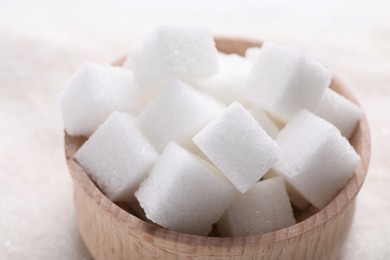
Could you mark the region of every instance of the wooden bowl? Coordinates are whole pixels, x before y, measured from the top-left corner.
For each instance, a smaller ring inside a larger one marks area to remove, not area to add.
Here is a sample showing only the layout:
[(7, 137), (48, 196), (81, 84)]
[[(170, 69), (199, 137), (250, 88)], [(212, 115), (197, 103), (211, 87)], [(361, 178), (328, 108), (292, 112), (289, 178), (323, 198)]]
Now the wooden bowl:
[[(354, 212), (355, 198), (364, 181), (367, 172), (370, 156), (370, 135), (366, 118), (363, 114), (355, 132), (350, 141), (361, 158), (355, 173), (348, 183), (324, 209), (317, 211), (312, 207), (297, 214), (298, 224), (279, 230), (259, 235), (243, 237), (205, 237), (180, 233), (168, 230), (142, 220), (112, 202), (102, 193), (74, 159), (74, 154), (85, 139), (78, 137), (70, 137), (65, 132), (65, 148), (68, 167), (73, 179), (75, 203), (79, 230), (87, 248), (95, 259), (153, 259), (202, 258), (264, 259), (337, 259), (349, 231)], [(260, 41), (226, 38), (216, 38), (216, 46), (221, 52), (243, 54), (248, 47), (262, 46)], [(335, 90), (353, 102), (358, 103), (348, 89), (337, 80), (333, 80), (331, 86)], [(124, 58), (114, 64), (122, 65)]]

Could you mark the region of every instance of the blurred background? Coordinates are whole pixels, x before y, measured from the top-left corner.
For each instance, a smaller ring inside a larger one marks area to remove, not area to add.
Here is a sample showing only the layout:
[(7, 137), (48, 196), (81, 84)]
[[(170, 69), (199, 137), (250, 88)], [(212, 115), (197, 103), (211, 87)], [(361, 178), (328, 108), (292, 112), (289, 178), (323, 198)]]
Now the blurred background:
[(162, 1), (88, 0), (44, 0), (16, 1), (0, 0), (0, 259), (91, 259), (77, 232), (74, 215), (71, 181), (67, 171), (63, 149), (63, 126), (58, 101), (61, 90), (75, 69), (86, 61), (108, 63), (130, 51), (133, 44), (138, 41), (160, 24), (183, 24), (209, 28), (216, 35), (227, 35), (270, 40), (302, 49), (331, 69), (353, 92), (360, 101), (369, 119), (372, 137), (372, 159), (367, 179), (358, 197), (355, 217), (350, 234), (341, 259), (390, 259), (390, 151), (390, 56), (390, 0), (381, 0), (275, 1), (255, 0), (225, 1), (191, 1), (169, 0)]

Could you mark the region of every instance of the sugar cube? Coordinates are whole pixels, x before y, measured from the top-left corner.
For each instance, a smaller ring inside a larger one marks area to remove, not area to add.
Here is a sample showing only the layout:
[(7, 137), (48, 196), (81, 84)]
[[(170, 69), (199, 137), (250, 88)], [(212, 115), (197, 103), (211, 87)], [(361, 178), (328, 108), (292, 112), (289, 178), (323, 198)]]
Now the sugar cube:
[(254, 104), (258, 104), (271, 113), (278, 119), (283, 122), (287, 121), (296, 113), (302, 109), (313, 109), (319, 101), (331, 81), (331, 73), (319, 63), (313, 60), (302, 52), (291, 48), (278, 45), (274, 43), (266, 42), (262, 48), (247, 79), (246, 86), (247, 98), (251, 100)]
[(347, 138), (350, 138), (360, 118), (362, 112), (360, 108), (356, 105), (331, 89), (327, 89), (325, 92), (318, 105), (313, 111), (315, 114), (333, 124), (340, 130), (341, 134)]
[(165, 83), (168, 79), (177, 78), (182, 80), (191, 79), (206, 78), (218, 72), (218, 65), (217, 52), (214, 41), (209, 31), (205, 29), (168, 25), (158, 27), (158, 28), (141, 42), (133, 48), (131, 55), (124, 65), (133, 69), (136, 81), (141, 86), (151, 87)]
[(257, 47), (250, 47), (252, 48), (248, 48), (245, 52), (245, 58), (250, 61), (256, 61), (257, 58), (261, 50), (261, 48)]
[(218, 223), (218, 230), (220, 235), (225, 236), (246, 236), (259, 234), (268, 232), (287, 227), (296, 223), (293, 215), (293, 211), (285, 188), (283, 178), (279, 177), (269, 179), (258, 182), (245, 193), (237, 197), (226, 211)]
[(147, 217), (154, 222), (168, 229), (180, 232), (197, 235), (206, 235), (211, 231), (213, 223), (216, 223), (231, 203), (238, 193), (225, 177), (212, 165), (196, 156), (172, 141), (166, 147), (146, 180), (140, 186), (135, 195), (144, 209)]
[(303, 110), (293, 117), (277, 136), (276, 140), (281, 150), (281, 158), (273, 168), (279, 174), (308, 201), (314, 206), (320, 209), (324, 207), (349, 180), (353, 174), (360, 158), (348, 141), (345, 137), (341, 136), (340, 131), (330, 123), (307, 111)]
[(144, 106), (144, 100), (135, 83), (131, 71), (106, 65), (100, 65), (92, 63), (86, 63), (77, 70), (64, 90), (61, 97), (61, 106), (66, 130), (69, 135), (82, 135), (87, 136), (91, 135), (100, 124), (114, 111), (120, 111), (138, 114)]
[(266, 114), (261, 107), (257, 106), (254, 106), (248, 110), (251, 114), (265, 131), (266, 131), (267, 134), (273, 138), (275, 138), (279, 131), (278, 127), (275, 124)]
[(229, 106), (232, 102), (237, 101), (244, 103), (248, 100), (242, 95), (243, 91), (244, 84), (247, 77), (252, 66), (252, 62), (251, 62), (240, 56), (236, 54), (228, 54), (219, 53), (219, 73), (207, 79), (197, 81), (195, 85), (199, 88), (214, 96), (220, 101)]
[(219, 168), (238, 190), (244, 193), (264, 175), (278, 160), (280, 156), (279, 148), (272, 138), (264, 131), (258, 123), (244, 107), (239, 102), (234, 102), (222, 114), (212, 121), (193, 138), (194, 142), (213, 163)]
[[(285, 187), (289, 198), (291, 203), (297, 208), (300, 210), (304, 210), (309, 206), (309, 202), (292, 186), (288, 183), (290, 182), (285, 181)], [(263, 177), (262, 180), (264, 180), (280, 176), (280, 175), (273, 170), (272, 169), (266, 173)]]
[(98, 128), (92, 135), (80, 148), (76, 153), (75, 157), (79, 163), (97, 184), (107, 197), (114, 201), (122, 201), (131, 202), (134, 198), (134, 193), (137, 188), (157, 159), (158, 155), (154, 148), (136, 126), (135, 119), (126, 113), (118, 112), (113, 112)]
[(170, 141), (174, 141), (187, 148), (193, 150), (195, 146), (192, 142), (192, 137), (210, 121), (223, 111), (226, 106), (214, 100), (213, 98), (201, 93), (185, 83), (178, 81), (174, 81), (164, 87), (161, 93), (140, 115), (138, 120), (140, 128), (145, 134), (158, 151), (162, 151)]

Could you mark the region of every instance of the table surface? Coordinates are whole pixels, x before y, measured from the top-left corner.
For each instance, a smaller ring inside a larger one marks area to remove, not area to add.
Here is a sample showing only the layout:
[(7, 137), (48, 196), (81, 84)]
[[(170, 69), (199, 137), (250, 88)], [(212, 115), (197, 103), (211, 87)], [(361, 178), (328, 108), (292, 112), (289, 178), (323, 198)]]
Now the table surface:
[(71, 181), (66, 168), (63, 149), (63, 126), (58, 100), (62, 88), (76, 68), (86, 61), (108, 63), (131, 50), (131, 46), (160, 24), (186, 24), (210, 28), (215, 35), (230, 35), (272, 40), (305, 50), (332, 70), (357, 96), (369, 119), (372, 137), (372, 159), (367, 179), (357, 199), (357, 208), (351, 231), (341, 259), (386, 259), (390, 254), (390, 173), (390, 99), (390, 2), (386, 0), (308, 1), (251, 1), (197, 1), (187, 2), (176, 0), (160, 1), (113, 1), (71, 0), (67, 1), (36, 0), (32, 1), (0, 1), (0, 212), (0, 259), (91, 259), (77, 232), (74, 214)]

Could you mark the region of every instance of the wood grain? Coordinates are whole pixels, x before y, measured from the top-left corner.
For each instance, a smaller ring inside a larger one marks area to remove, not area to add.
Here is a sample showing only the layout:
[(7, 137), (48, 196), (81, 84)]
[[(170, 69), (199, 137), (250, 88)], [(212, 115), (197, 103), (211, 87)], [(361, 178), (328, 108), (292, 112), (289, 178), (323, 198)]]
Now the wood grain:
[[(85, 139), (78, 137), (70, 137), (65, 132), (65, 147), (67, 164), (73, 180), (74, 188), (74, 194), (78, 227), (84, 242), (95, 259), (224, 259), (228, 258), (237, 259), (337, 259), (349, 231), (354, 212), (355, 198), (365, 179), (370, 158), (370, 134), (366, 118), (363, 114), (350, 141), (361, 157), (361, 161), (357, 168), (355, 173), (348, 183), (325, 208), (319, 211), (310, 208), (299, 214), (300, 222), (287, 228), (255, 236), (227, 238), (223, 237), (203, 237), (174, 232), (144, 221), (129, 213), (112, 202), (100, 191), (74, 159), (74, 154)], [(226, 38), (216, 38), (216, 46), (221, 52), (243, 54), (248, 47), (262, 46), (260, 41)], [(330, 86), (335, 90), (353, 102), (358, 104), (356, 99), (346, 87), (335, 78)], [(123, 58), (114, 64), (121, 65), (125, 59)]]

